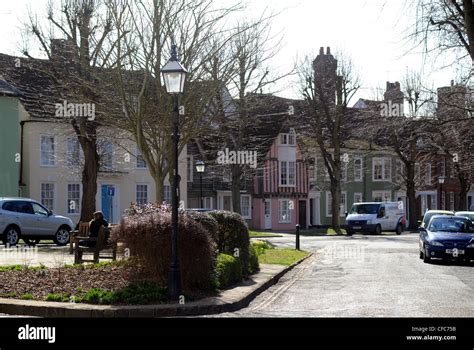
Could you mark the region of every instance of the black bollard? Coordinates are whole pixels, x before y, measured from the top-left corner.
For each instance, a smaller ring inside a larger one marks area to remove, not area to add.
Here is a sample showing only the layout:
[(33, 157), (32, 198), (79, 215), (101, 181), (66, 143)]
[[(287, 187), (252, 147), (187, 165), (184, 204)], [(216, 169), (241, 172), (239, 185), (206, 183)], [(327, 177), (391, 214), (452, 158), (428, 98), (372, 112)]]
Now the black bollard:
[(298, 223), (296, 226), (296, 250), (300, 250), (300, 226)]

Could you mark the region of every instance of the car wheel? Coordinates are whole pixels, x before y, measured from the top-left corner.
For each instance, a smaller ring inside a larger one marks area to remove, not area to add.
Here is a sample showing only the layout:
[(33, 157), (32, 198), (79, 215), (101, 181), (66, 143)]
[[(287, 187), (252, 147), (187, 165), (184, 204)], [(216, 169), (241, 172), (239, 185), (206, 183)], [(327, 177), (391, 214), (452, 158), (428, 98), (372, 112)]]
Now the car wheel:
[(13, 226), (9, 226), (5, 231), (2, 239), (5, 245), (13, 246), (17, 245), (20, 238), (20, 231), (17, 227)]
[(29, 246), (35, 246), (40, 243), (41, 240), (39, 239), (35, 239), (23, 238), (23, 241)]
[(377, 235), (378, 235), (382, 234), (382, 230), (381, 225), (378, 224), (375, 229), (375, 232), (373, 232)]
[(403, 228), (402, 224), (399, 223), (396, 228), (396, 233), (397, 235), (401, 235), (403, 231)]
[(430, 263), (431, 261), (431, 260), (427, 251), (425, 247), (423, 253), (423, 262), (426, 263)]
[(57, 245), (62, 246), (66, 245), (69, 241), (70, 235), (70, 230), (68, 227), (62, 226), (64, 227), (60, 227), (56, 233), (53, 240)]
[(348, 230), (346, 230), (346, 235), (348, 236), (352, 236), (354, 233), (354, 231)]
[(424, 252), (421, 250), (419, 250), (419, 257), (420, 259), (424, 259)]

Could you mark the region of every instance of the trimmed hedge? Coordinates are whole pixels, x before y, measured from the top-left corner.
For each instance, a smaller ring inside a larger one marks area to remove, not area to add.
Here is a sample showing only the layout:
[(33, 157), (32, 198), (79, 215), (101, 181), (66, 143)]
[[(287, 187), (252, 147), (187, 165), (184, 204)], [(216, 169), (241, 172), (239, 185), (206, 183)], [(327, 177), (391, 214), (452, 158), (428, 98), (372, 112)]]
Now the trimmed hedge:
[[(163, 205), (147, 205), (143, 211), (135, 208), (127, 213), (118, 226), (112, 229), (111, 238), (116, 241), (124, 242), (126, 247), (130, 249), (131, 259), (141, 267), (142, 279), (154, 282), (163, 287), (167, 286), (169, 269), (171, 260), (171, 235), (172, 231), (170, 207)], [(179, 227), (178, 248), (183, 292), (187, 294), (200, 293), (215, 290), (216, 246), (205, 227), (194, 220), (185, 212), (179, 211)]]
[(230, 286), (241, 281), (243, 277), (242, 272), (242, 264), (240, 259), (228, 254), (219, 254), (217, 258), (216, 272), (220, 289), (221, 288), (225, 288)]
[(218, 224), (217, 220), (208, 213), (202, 212), (192, 211), (187, 212), (187, 214), (194, 220), (204, 226), (209, 233), (213, 240), (217, 243), (218, 237)]
[(217, 241), (217, 247), (220, 253), (225, 253), (235, 257), (239, 257), (242, 263), (242, 275), (247, 277), (250, 272), (249, 265), (249, 259), (250, 255), (249, 251), (250, 241), (248, 228), (246, 223), (240, 214), (227, 211), (214, 211), (208, 213), (218, 222)]

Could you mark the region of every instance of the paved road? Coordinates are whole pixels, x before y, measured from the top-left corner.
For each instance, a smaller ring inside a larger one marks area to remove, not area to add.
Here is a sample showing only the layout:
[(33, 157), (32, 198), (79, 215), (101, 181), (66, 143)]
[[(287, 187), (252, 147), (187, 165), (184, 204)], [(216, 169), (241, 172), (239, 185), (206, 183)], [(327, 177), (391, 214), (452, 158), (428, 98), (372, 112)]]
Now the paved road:
[[(222, 314), (222, 317), (327, 317), (443, 317), (474, 317), (474, 265), (465, 265), (454, 263), (424, 264), (418, 257), (418, 234), (407, 234), (401, 236), (391, 235), (376, 236), (366, 235), (356, 235), (352, 237), (302, 237), (302, 249), (314, 251), (314, 255), (282, 278), (280, 282), (256, 298), (249, 307), (234, 313)], [(279, 246), (294, 246), (294, 235), (286, 237), (267, 239)]]

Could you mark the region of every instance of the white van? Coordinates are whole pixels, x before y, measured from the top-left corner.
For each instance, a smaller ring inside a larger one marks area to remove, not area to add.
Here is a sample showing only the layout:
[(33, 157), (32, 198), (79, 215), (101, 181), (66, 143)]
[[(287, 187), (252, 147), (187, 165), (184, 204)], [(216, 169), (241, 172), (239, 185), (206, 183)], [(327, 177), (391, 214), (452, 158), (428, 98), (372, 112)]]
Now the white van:
[(346, 218), (347, 224), (347, 234), (351, 235), (356, 232), (369, 232), (371, 233), (380, 234), (384, 231), (394, 231), (399, 235), (402, 233), (406, 224), (403, 202), (363, 202), (359, 203), (354, 203), (351, 209), (347, 214)]

